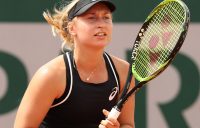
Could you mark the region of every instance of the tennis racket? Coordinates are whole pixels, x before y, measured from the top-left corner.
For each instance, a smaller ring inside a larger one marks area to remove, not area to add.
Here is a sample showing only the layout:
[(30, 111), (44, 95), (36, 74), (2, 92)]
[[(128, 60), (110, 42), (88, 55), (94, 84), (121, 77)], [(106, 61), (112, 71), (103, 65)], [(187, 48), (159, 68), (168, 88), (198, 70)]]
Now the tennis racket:
[[(187, 32), (190, 20), (190, 13), (188, 8), (185, 3), (180, 0), (165, 0), (159, 4), (149, 15), (141, 28), (135, 41), (132, 49), (132, 53), (130, 65), (127, 80), (125, 86), (117, 104), (113, 107), (108, 116), (108, 118), (113, 118), (117, 119), (123, 106), (127, 100), (132, 94), (136, 92), (148, 82), (156, 77), (167, 68), (181, 47), (185, 39)], [(139, 82), (134, 88), (130, 89), (129, 88), (133, 75), (138, 82)]]

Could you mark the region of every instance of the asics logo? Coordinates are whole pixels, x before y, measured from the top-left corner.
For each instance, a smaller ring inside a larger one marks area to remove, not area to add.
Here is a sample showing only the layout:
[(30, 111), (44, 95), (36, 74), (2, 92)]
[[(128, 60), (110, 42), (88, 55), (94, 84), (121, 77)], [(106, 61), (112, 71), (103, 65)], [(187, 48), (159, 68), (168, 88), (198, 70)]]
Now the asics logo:
[(116, 87), (112, 89), (112, 92), (109, 97), (109, 101), (112, 101), (118, 92), (119, 91), (118, 87)]

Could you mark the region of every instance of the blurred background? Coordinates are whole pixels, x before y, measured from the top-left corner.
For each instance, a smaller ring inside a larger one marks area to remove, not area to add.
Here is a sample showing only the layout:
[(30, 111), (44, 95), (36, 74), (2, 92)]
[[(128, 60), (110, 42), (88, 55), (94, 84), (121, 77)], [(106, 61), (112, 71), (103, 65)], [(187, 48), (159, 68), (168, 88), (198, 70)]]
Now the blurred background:
[[(60, 53), (61, 41), (59, 37), (53, 37), (52, 35), (50, 26), (45, 22), (42, 16), (43, 11), (47, 10), (52, 10), (56, 3), (58, 4), (64, 2), (61, 0), (1, 0), (0, 3), (0, 128), (12, 128), (17, 109), (26, 88), (31, 78), (38, 68), (50, 60), (56, 57)], [(200, 128), (200, 57), (199, 53), (200, 43), (200, 19), (199, 10), (200, 1), (196, 0), (184, 0), (191, 12), (191, 22), (187, 37), (181, 50), (171, 66), (156, 79), (148, 83), (148, 85), (136, 94), (136, 105), (135, 116), (136, 128)], [(110, 53), (124, 59), (128, 59), (130, 49), (142, 24), (146, 17), (150, 12), (161, 0), (113, 0), (117, 7), (117, 10), (114, 14), (114, 23), (113, 40), (106, 50)]]

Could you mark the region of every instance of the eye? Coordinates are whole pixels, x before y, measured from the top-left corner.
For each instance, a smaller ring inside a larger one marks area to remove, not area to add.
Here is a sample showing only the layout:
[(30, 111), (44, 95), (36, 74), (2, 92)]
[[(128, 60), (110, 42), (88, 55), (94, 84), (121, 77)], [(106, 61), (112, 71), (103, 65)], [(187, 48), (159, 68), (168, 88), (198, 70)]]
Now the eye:
[(96, 19), (96, 17), (94, 16), (89, 16), (88, 19)]
[(112, 17), (110, 16), (104, 16), (103, 19), (108, 22), (112, 21)]
[(110, 19), (110, 17), (106, 16), (104, 16), (104, 19)]
[(96, 19), (96, 16), (93, 14), (87, 14), (86, 17), (88, 19)]
[(106, 14), (105, 16), (104, 14), (104, 19), (110, 19), (108, 20), (112, 19), (112, 16), (108, 14)]

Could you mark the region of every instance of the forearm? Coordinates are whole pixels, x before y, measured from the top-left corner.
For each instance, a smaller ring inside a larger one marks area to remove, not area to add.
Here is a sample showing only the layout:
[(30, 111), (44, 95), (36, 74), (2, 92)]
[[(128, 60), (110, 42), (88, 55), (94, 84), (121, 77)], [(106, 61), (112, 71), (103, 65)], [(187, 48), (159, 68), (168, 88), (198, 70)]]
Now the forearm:
[(124, 124), (119, 127), (121, 128), (136, 128), (132, 125)]

